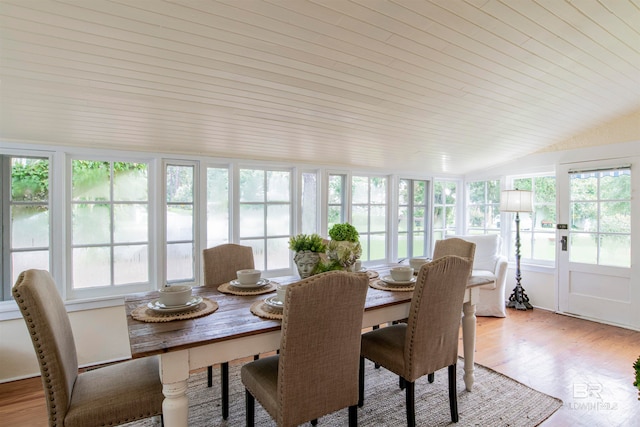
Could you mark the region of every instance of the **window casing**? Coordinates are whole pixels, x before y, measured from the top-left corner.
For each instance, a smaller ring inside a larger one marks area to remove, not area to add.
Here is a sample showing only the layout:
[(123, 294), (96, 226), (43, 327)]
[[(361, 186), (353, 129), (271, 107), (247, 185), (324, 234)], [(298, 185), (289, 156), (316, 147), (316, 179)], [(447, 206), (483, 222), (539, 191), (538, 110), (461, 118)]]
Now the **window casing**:
[(398, 259), (424, 256), (428, 256), (428, 247), (429, 241), (428, 237), (429, 227), (428, 216), (430, 212), (429, 195), (429, 181), (424, 180), (404, 179), (400, 179), (398, 187), (398, 237), (397, 241)]
[(126, 293), (129, 285), (148, 284), (150, 272), (149, 250), (150, 246), (148, 163), (78, 158), (71, 160), (69, 165), (70, 185), (70, 236), (69, 243), (70, 249), (71, 297), (87, 297), (95, 294), (91, 289), (96, 289), (100, 295)]
[(11, 289), (21, 271), (31, 268), (50, 270), (51, 264), (51, 247), (50, 166), (50, 158), (18, 155), (0, 155), (0, 181), (3, 185), (0, 189), (0, 209), (2, 220), (2, 227), (0, 227), (0, 239), (2, 246), (0, 268), (3, 285), (0, 300), (12, 300)]

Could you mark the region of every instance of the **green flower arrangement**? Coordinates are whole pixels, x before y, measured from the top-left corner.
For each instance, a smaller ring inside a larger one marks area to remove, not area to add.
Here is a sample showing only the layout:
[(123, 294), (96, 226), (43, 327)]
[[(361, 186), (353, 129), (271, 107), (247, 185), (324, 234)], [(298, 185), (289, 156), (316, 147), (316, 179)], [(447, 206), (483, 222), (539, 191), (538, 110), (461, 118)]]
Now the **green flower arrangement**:
[(332, 226), (328, 233), (331, 238), (328, 245), (327, 253), (331, 269), (350, 269), (360, 257), (362, 253), (362, 249), (359, 240), (359, 234), (354, 226), (348, 223), (340, 223)]
[(305, 251), (306, 250), (319, 253), (323, 253), (327, 251), (327, 246), (324, 242), (323, 238), (319, 235), (314, 233), (310, 235), (304, 234), (299, 234), (295, 236), (291, 236), (289, 240), (289, 248), (295, 252)]
[(340, 241), (359, 242), (359, 234), (355, 227), (348, 223), (341, 223), (337, 224), (334, 224), (329, 231), (329, 235), (332, 240)]

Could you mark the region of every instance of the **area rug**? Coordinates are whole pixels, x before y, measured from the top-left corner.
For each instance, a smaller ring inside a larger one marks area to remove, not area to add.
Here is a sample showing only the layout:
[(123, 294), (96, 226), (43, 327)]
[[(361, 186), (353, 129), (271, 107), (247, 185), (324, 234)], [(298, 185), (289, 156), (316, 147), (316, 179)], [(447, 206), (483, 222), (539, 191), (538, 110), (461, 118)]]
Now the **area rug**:
[[(436, 372), (434, 383), (428, 383), (426, 376), (416, 381), (416, 424), (423, 427), (430, 426), (537, 426), (562, 406), (562, 401), (532, 389), (508, 377), (480, 365), (475, 364), (475, 382), (472, 393), (464, 389), (463, 374), (463, 361), (459, 360), (457, 373), (459, 418), (458, 424), (451, 423), (448, 398), (447, 368)], [(232, 365), (230, 369), (230, 414), (228, 420), (222, 420), (219, 382), (211, 388), (206, 387), (206, 371), (190, 376), (188, 395), (190, 404), (189, 427), (213, 426), (238, 427), (245, 425), (244, 390), (240, 381), (240, 367)], [(373, 364), (367, 361), (365, 379), (365, 404), (358, 412), (358, 425), (376, 427), (385, 426), (406, 426), (404, 391), (399, 389), (397, 376), (384, 369), (374, 369)], [(318, 419), (318, 426), (348, 426), (348, 415), (346, 409)], [(256, 426), (271, 426), (277, 425), (256, 401)], [(160, 424), (158, 419), (150, 419), (127, 424), (128, 427), (156, 427)], [(218, 376), (219, 371), (214, 368), (214, 377)]]

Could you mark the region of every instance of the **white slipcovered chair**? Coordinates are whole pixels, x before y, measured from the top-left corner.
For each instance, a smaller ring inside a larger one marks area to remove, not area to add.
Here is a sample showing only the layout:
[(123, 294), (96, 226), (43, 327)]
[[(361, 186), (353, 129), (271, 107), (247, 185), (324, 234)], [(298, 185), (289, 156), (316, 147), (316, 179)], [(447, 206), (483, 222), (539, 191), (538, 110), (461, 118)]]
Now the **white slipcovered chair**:
[(485, 277), (491, 279), (493, 282), (480, 287), (480, 295), (479, 302), (476, 307), (476, 316), (506, 317), (506, 297), (505, 292), (508, 261), (506, 257), (501, 254), (502, 240), (500, 236), (493, 234), (487, 234), (485, 235), (471, 235), (455, 236), (457, 237), (476, 244), (472, 275)]

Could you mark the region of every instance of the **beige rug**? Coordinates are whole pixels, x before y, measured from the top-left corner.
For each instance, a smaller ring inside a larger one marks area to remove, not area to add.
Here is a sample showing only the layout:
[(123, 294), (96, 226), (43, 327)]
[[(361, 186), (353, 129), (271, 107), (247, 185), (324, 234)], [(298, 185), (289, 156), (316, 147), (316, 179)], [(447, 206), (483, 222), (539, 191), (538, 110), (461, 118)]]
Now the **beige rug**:
[[(416, 381), (416, 425), (421, 426), (537, 426), (562, 406), (562, 401), (532, 389), (490, 369), (477, 365), (475, 372), (476, 381), (472, 393), (464, 389), (462, 360), (458, 362), (458, 394), (459, 420), (457, 424), (451, 424), (448, 399), (447, 368), (437, 372), (434, 383), (429, 384), (426, 376)], [(230, 417), (224, 422), (221, 416), (219, 382), (211, 388), (206, 388), (206, 372), (190, 376), (188, 395), (190, 402), (189, 427), (212, 426), (245, 426), (244, 392), (239, 377), (239, 366), (230, 366)], [(366, 361), (365, 404), (358, 412), (358, 426), (406, 426), (404, 391), (398, 389), (398, 377), (384, 369), (374, 369), (373, 364)], [(348, 426), (347, 409), (319, 419), (318, 426)], [(268, 415), (256, 402), (256, 426), (276, 426)], [(128, 427), (154, 427), (159, 425), (159, 420), (149, 420), (127, 424)], [(214, 378), (218, 379), (220, 370), (214, 369)]]

